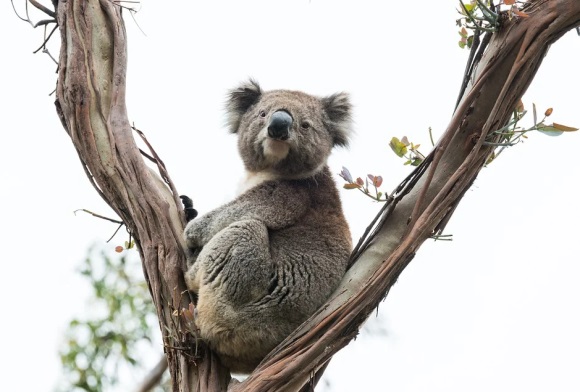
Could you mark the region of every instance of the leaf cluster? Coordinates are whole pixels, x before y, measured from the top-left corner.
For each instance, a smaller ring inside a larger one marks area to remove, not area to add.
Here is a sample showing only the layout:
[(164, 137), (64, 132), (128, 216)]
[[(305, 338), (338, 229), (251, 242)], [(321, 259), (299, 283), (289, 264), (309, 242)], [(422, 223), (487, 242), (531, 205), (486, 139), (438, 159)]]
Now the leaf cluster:
[(418, 166), (424, 161), (425, 157), (419, 150), (420, 144), (415, 144), (409, 141), (407, 137), (405, 136), (400, 139), (393, 137), (390, 142), (389, 145), (395, 154), (399, 157), (406, 158), (404, 165)]
[[(526, 128), (520, 126), (520, 121), (527, 113), (521, 100), (514, 111), (510, 120), (507, 125), (495, 131), (490, 133), (488, 137), (490, 140), (486, 141), (485, 144), (497, 147), (490, 155), (486, 161), (486, 165), (490, 163), (499, 156), (502, 151), (506, 148), (518, 144), (527, 138), (527, 132), (536, 131), (549, 136), (558, 136), (564, 133), (577, 131), (578, 128), (573, 127), (557, 123), (547, 124), (546, 120), (553, 112), (553, 108), (549, 108), (545, 110), (543, 118), (538, 121), (536, 106), (532, 103), (533, 111), (533, 125)], [(498, 139), (498, 142), (492, 142), (491, 139)]]
[[(547, 108), (542, 119), (538, 121), (536, 106), (533, 103), (533, 125), (527, 128), (520, 127), (520, 121), (527, 113), (521, 100), (520, 100), (507, 124), (503, 127), (489, 134), (485, 144), (497, 147), (487, 159), (486, 165), (492, 162), (506, 148), (519, 143), (526, 139), (528, 132), (535, 131), (551, 136), (558, 136), (564, 133), (577, 131), (577, 128), (554, 122), (550, 124), (546, 124), (546, 119), (552, 114), (553, 108)], [(364, 181), (360, 176), (354, 179), (349, 170), (344, 166), (339, 176), (347, 182), (342, 186), (346, 189), (357, 189), (367, 196), (376, 201), (388, 201), (388, 193), (378, 190), (383, 181), (383, 176), (368, 174)], [(425, 155), (419, 151), (420, 144), (413, 143), (404, 135), (402, 138), (392, 137), (389, 143), (390, 148), (397, 156), (405, 159), (404, 165), (419, 166), (425, 159)], [(432, 145), (434, 145), (432, 131), (429, 127), (429, 134)]]
[(525, 1), (507, 0), (494, 1), (490, 0), (471, 0), (467, 2), (460, 1), (460, 7), (457, 12), (462, 16), (455, 22), (460, 29), (459, 34), (461, 38), (458, 43), (461, 48), (471, 48), (475, 37), (474, 32), (495, 32), (499, 29), (503, 15), (510, 20), (515, 17), (523, 18), (527, 18), (528, 14), (522, 11)]
[(98, 256), (93, 256), (89, 253), (80, 270), (80, 274), (88, 280), (92, 288), (92, 297), (85, 317), (72, 319), (66, 332), (64, 346), (59, 352), (63, 370), (59, 391), (85, 391), (96, 392), (106, 390), (118, 383), (120, 370), (127, 367), (132, 368), (141, 365), (138, 356), (140, 346), (146, 341), (150, 343), (150, 336), (154, 336), (153, 329), (156, 325), (155, 312), (145, 281), (139, 277), (138, 260), (131, 264), (127, 256), (118, 256), (110, 257), (103, 253)]
[(386, 201), (388, 197), (388, 193), (379, 190), (383, 182), (383, 176), (368, 174), (364, 180), (360, 177), (358, 177), (354, 180), (349, 170), (344, 166), (339, 176), (347, 182), (342, 186), (346, 189), (357, 189), (367, 196), (376, 201)]

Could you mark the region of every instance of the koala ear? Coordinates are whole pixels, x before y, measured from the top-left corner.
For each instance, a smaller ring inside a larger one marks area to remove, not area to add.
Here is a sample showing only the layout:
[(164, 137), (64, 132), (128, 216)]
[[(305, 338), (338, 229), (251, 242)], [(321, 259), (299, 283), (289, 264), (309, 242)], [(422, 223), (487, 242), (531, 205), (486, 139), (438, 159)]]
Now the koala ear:
[(326, 112), (329, 122), (327, 125), (333, 137), (334, 144), (340, 146), (347, 146), (352, 128), (351, 110), (352, 108), (349, 97), (347, 93), (342, 92), (320, 99)]
[(233, 133), (237, 132), (243, 115), (249, 108), (259, 100), (262, 94), (262, 91), (258, 83), (255, 80), (251, 79), (247, 82), (242, 84), (237, 88), (230, 91), (228, 97), (226, 104), (227, 121), (229, 129)]

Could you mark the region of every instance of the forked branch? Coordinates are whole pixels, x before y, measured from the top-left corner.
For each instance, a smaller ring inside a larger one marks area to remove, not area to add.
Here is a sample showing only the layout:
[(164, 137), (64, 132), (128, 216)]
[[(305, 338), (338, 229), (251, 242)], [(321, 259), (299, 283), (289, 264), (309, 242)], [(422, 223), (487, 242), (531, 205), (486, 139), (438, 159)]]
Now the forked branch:
[[(244, 382), (229, 387), (233, 391), (296, 391), (302, 389), (316, 372), (323, 368), (333, 355), (356, 335), (360, 326), (384, 297), (425, 239), (441, 230), (457, 204), (475, 179), (492, 148), (483, 141), (494, 141), (491, 132), (504, 126), (516, 104), (530, 83), (550, 45), (567, 31), (580, 25), (580, 0), (535, 0), (526, 9), (529, 18), (508, 20), (493, 36), (477, 65), (472, 82), (467, 88), (444, 134), (434, 150), (392, 196), (391, 204), (382, 210), (375, 227), (358, 247), (357, 259), (328, 303), (276, 348)], [(224, 391), (230, 376), (210, 352), (204, 349), (200, 360), (192, 356), (196, 344), (178, 312), (188, 304), (183, 278), (184, 254), (182, 231), (185, 222), (178, 194), (164, 173), (165, 182), (146, 165), (135, 142), (125, 108), (126, 38), (120, 7), (109, 0), (70, 0), (58, 2), (57, 17), (62, 39), (56, 104), (58, 113), (79, 155), (82, 164), (100, 194), (122, 219), (135, 239), (143, 262), (144, 271), (158, 314), (174, 391)]]

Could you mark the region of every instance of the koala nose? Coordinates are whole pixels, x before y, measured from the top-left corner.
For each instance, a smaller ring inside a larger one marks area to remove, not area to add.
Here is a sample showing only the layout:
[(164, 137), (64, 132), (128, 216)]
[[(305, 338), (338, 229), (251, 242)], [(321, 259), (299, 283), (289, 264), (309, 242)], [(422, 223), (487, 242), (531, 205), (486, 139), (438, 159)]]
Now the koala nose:
[(280, 110), (273, 113), (270, 119), (270, 122), (268, 126), (268, 136), (275, 139), (284, 140), (288, 139), (290, 130), (293, 120), (291, 116), (287, 111)]

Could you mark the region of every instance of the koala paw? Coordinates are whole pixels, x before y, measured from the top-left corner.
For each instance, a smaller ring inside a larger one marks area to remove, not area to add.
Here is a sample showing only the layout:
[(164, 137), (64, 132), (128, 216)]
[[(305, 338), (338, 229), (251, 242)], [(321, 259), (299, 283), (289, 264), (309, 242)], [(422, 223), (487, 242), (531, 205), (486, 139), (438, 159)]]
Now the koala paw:
[(185, 195), (180, 195), (181, 200), (184, 207), (185, 217), (186, 215), (186, 221), (189, 222), (195, 218), (198, 214), (197, 210), (194, 208), (192, 199)]
[(187, 246), (191, 249), (201, 248), (203, 245), (203, 226), (199, 220), (193, 220), (188, 223), (185, 229), (184, 233)]

